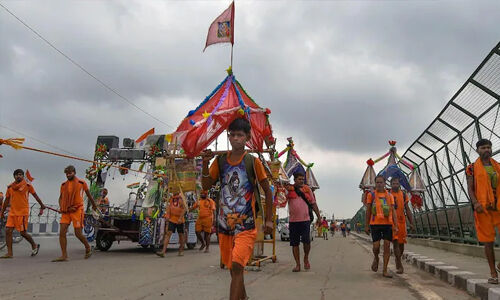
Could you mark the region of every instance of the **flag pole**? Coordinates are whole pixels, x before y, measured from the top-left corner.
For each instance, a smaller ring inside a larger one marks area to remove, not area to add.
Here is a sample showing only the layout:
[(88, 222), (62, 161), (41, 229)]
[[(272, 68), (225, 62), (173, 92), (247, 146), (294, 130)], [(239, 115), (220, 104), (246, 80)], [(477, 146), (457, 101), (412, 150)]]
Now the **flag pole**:
[(233, 0), (232, 5), (232, 14), (231, 31), (231, 70), (233, 66), (233, 57), (234, 39), (234, 28), (235, 10), (235, 1)]
[(232, 70), (233, 62), (233, 49), (234, 47), (232, 43), (231, 48), (231, 63), (230, 64)]

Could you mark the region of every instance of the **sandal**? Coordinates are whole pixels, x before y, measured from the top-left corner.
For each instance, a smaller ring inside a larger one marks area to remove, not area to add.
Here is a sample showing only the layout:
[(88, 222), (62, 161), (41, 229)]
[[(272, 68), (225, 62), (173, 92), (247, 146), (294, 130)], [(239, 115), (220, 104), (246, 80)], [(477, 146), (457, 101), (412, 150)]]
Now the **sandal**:
[(393, 274), (392, 276), (391, 274), (387, 272), (386, 274), (382, 274), (383, 277), (388, 278), (393, 278)]
[(402, 266), (400, 269), (399, 267), (396, 271), (397, 274), (403, 274), (404, 272), (404, 270)]
[(296, 266), (292, 271), (293, 272), (300, 272), (300, 266)]
[(160, 252), (155, 252), (156, 255), (163, 258), (165, 257), (165, 253), (158, 251)]
[(54, 259), (50, 262), (66, 262), (67, 260), (67, 258), (64, 258), (60, 257), (55, 259)]
[(304, 264), (304, 268), (305, 270), (309, 270), (311, 267), (309, 262), (305, 263)]
[(497, 284), (499, 283), (498, 278), (499, 277), (492, 277), (488, 278), (488, 283), (491, 284)]
[(178, 254), (178, 256), (184, 256), (183, 250), (182, 252), (181, 250)]
[(39, 245), (38, 243), (35, 249), (32, 249), (32, 251), (31, 256), (33, 257), (37, 255), (39, 251), (40, 247), (40, 243)]
[(91, 257), (94, 251), (94, 246), (91, 246), (90, 250), (88, 251), (86, 251), (84, 258), (85, 259), (87, 259)]
[(0, 259), (12, 259), (13, 257), (13, 256), (6, 254), (2, 256), (1, 255)]

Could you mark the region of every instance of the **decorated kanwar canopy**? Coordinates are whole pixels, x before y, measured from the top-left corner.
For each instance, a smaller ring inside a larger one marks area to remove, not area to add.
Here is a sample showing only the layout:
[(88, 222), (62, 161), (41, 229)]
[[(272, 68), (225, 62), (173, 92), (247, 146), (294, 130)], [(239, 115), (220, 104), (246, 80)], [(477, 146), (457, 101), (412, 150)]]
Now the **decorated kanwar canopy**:
[(264, 142), (268, 144), (275, 139), (272, 136), (272, 130), (268, 117), (271, 111), (260, 107), (246, 92), (233, 74), (231, 68), (228, 68), (228, 75), (202, 103), (195, 109), (190, 111), (173, 134), (167, 136), (168, 140), (176, 141), (181, 146), (188, 157), (193, 157), (199, 154), (211, 144), (229, 125), (234, 119), (244, 117), (250, 121), (251, 125), (251, 138), (247, 145), (249, 149), (262, 151)]

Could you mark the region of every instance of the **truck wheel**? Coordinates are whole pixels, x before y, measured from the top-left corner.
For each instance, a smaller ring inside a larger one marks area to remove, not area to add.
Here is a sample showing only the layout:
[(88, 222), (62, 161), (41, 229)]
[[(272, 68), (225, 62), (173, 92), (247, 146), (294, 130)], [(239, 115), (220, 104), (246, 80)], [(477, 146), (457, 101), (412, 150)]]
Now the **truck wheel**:
[(105, 251), (109, 250), (113, 243), (113, 237), (111, 234), (100, 232), (98, 232), (96, 239), (96, 245), (97, 249), (101, 251)]

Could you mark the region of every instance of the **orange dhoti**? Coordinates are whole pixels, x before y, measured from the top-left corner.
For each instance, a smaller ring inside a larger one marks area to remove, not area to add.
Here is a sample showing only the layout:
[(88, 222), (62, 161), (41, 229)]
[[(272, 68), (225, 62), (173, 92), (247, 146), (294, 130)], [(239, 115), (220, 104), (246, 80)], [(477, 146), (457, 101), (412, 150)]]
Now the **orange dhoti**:
[(393, 226), (393, 241), (396, 241), (401, 244), (406, 244), (407, 242), (407, 234), (406, 221), (402, 222), (398, 222), (398, 232), (395, 231)]
[(500, 231), (500, 211), (495, 211), (485, 210), (481, 213), (474, 212), (474, 219), (477, 236), (477, 239), (481, 242), (485, 243), (490, 242), (495, 242), (495, 227)]
[(221, 258), (222, 263), (230, 270), (234, 261), (244, 267), (246, 266), (252, 255), (255, 241), (257, 236), (257, 232), (256, 228), (251, 230), (243, 231), (233, 236), (220, 233), (219, 236), (219, 243)]
[(198, 232), (202, 232), (211, 233), (212, 231), (213, 222), (213, 218), (207, 217), (203, 218), (198, 218), (195, 225), (195, 231)]
[(26, 231), (28, 227), (28, 222), (29, 216), (15, 216), (9, 215), (7, 219), (6, 226), (8, 228), (15, 228), (17, 231), (22, 232)]
[(83, 226), (84, 215), (84, 211), (83, 207), (79, 207), (75, 212), (62, 213), (60, 223), (63, 224), (69, 224), (73, 223), (73, 227), (76, 228), (82, 228)]

